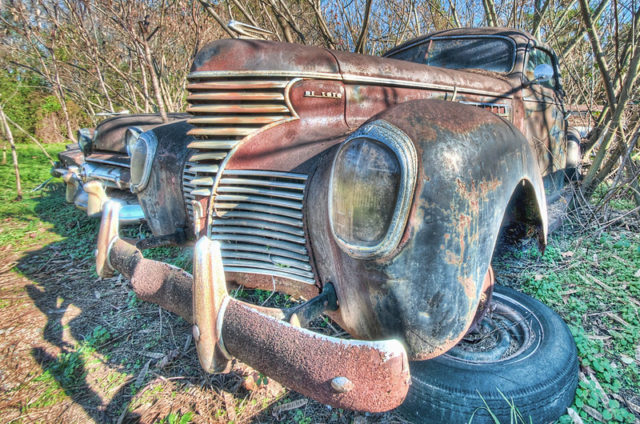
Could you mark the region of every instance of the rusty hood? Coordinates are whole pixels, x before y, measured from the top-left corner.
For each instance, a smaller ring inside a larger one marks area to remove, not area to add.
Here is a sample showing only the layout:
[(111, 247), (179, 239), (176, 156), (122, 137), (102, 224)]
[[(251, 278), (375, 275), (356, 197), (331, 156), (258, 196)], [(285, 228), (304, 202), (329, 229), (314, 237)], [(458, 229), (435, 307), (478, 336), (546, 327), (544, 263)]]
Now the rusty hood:
[(229, 72), (231, 76), (239, 76), (243, 73), (263, 73), (267, 76), (294, 76), (343, 80), (344, 82), (359, 84), (394, 85), (413, 87), (453, 89), (454, 87), (496, 93), (509, 93), (513, 88), (508, 76), (486, 71), (468, 71), (445, 69), (406, 61), (332, 50), (319, 47), (260, 40), (224, 39), (209, 43), (196, 55), (190, 72)]

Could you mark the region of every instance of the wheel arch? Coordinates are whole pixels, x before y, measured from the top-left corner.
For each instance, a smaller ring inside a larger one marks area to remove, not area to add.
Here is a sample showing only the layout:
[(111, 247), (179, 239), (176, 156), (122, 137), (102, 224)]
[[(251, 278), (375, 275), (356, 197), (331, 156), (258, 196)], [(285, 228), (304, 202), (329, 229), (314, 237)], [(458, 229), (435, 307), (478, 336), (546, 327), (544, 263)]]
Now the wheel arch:
[[(488, 111), (465, 104), (433, 100), (417, 100), (392, 107), (376, 116), (345, 141), (368, 136), (371, 125), (391, 125), (406, 135), (417, 151), (417, 181), (403, 234), (396, 248), (383, 257), (363, 258), (352, 256), (337, 245), (331, 234), (327, 208), (311, 208), (308, 223), (316, 261), (321, 282), (334, 282), (340, 306), (340, 323), (353, 336), (366, 339), (397, 337), (404, 341), (411, 359), (429, 359), (445, 352), (462, 338), (472, 323), (481, 298), (484, 279), (507, 207), (513, 199), (515, 216), (538, 229), (542, 243), (546, 240), (546, 204), (542, 180), (535, 157), (526, 139), (511, 123)], [(308, 202), (327, 205), (330, 194), (328, 190), (333, 155), (328, 155), (311, 181)]]

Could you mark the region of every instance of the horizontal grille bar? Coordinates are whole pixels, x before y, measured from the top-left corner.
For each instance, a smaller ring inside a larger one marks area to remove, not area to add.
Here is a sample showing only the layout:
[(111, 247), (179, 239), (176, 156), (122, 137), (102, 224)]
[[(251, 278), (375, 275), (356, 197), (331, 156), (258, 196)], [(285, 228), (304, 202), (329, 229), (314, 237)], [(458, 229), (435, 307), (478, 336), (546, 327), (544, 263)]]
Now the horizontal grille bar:
[(261, 188), (241, 187), (230, 187), (222, 186), (217, 189), (217, 193), (230, 193), (255, 194), (259, 195), (261, 194), (289, 199), (298, 200), (302, 200), (303, 196), (301, 193), (290, 192), (284, 191), (270, 190), (266, 190)]
[(313, 278), (314, 276), (312, 272), (310, 272), (291, 267), (275, 265), (270, 263), (247, 260), (235, 259), (225, 259), (223, 255), (223, 265), (228, 266), (250, 267), (254, 267), (263, 270), (269, 270), (276, 271), (288, 274), (292, 274), (297, 275), (308, 278)]
[(254, 185), (270, 187), (279, 188), (283, 188), (293, 190), (298, 190), (302, 191), (304, 188), (304, 184), (294, 183), (279, 181), (265, 180), (245, 178), (246, 179), (232, 178), (226, 178), (226, 173), (224, 178), (222, 178), (220, 184), (237, 185)]
[(203, 127), (201, 128), (194, 128), (188, 131), (188, 135), (197, 136), (245, 136), (255, 132), (256, 128), (232, 127)]
[(210, 239), (230, 242), (231, 241), (235, 241), (247, 243), (252, 243), (276, 248), (297, 253), (301, 255), (307, 255), (306, 247), (290, 242), (265, 238), (261, 237), (244, 235), (234, 234), (212, 234)]
[(285, 88), (289, 81), (250, 80), (222, 80), (218, 81), (212, 81), (192, 83), (187, 86), (188, 91), (197, 90), (224, 89), (234, 90), (241, 89), (257, 89), (280, 88)]
[(307, 176), (303, 174), (298, 174), (283, 172), (266, 171), (254, 170), (225, 170), (225, 176), (244, 176), (263, 177), (280, 179), (282, 178), (289, 179), (306, 181)]
[(238, 242), (234, 243), (221, 242), (221, 248), (223, 252), (233, 251), (252, 252), (256, 252), (265, 254), (281, 256), (290, 258), (307, 263), (309, 262), (309, 257), (305, 254), (299, 254), (288, 250), (267, 246), (255, 244), (243, 243)]
[(251, 228), (240, 226), (231, 226), (237, 224), (233, 221), (232, 225), (213, 225), (212, 232), (220, 234), (239, 234), (250, 235), (258, 237), (265, 237), (292, 242), (293, 243), (304, 245), (305, 241), (305, 238), (282, 232), (271, 229), (260, 229), (255, 227)]
[(315, 280), (312, 278), (307, 278), (293, 274), (285, 272), (273, 270), (256, 268), (248, 268), (232, 266), (228, 265), (223, 265), (226, 272), (246, 273), (250, 273), (267, 275), (286, 278), (296, 280), (311, 285), (315, 284)]
[(215, 207), (219, 216), (224, 216), (225, 212), (224, 210), (237, 210), (261, 212), (288, 217), (294, 218), (302, 220), (303, 216), (302, 212), (290, 209), (281, 208), (270, 206), (248, 203), (218, 203), (216, 200)]
[(194, 164), (188, 167), (189, 172), (200, 172), (213, 173), (217, 173), (219, 166), (217, 165), (196, 165)]
[(232, 225), (246, 227), (263, 228), (275, 231), (287, 233), (303, 238), (302, 243), (304, 243), (304, 232), (301, 228), (293, 226), (285, 225), (268, 221), (266, 222), (261, 220), (243, 219), (230, 219), (227, 215), (226, 219), (217, 219), (213, 220), (213, 226), (225, 226)]
[(222, 251), (222, 258), (235, 258), (259, 262), (263, 262), (267, 264), (272, 264), (282, 268), (283, 267), (287, 268), (290, 267), (300, 269), (306, 271), (311, 271), (311, 267), (307, 262), (294, 260), (289, 258), (277, 256), (270, 254), (264, 254), (239, 251)]
[(246, 203), (244, 202), (261, 204), (294, 209), (302, 209), (302, 204), (298, 202), (276, 199), (271, 197), (250, 195), (229, 195), (225, 194), (216, 196), (216, 201), (225, 202), (239, 202)]
[(287, 117), (282, 115), (264, 116), (258, 115), (254, 116), (248, 115), (243, 116), (239, 115), (232, 116), (224, 115), (205, 116), (199, 115), (199, 116), (189, 119), (189, 123), (193, 125), (203, 125), (226, 124), (245, 124), (249, 125), (268, 124), (279, 121)]
[(239, 140), (214, 140), (210, 141), (198, 141), (192, 142), (186, 146), (191, 149), (199, 149), (224, 150), (228, 151), (229, 150), (239, 143)]
[(241, 101), (246, 100), (267, 100), (284, 101), (284, 94), (277, 92), (238, 92), (216, 91), (212, 91), (210, 92), (198, 93), (189, 95), (187, 98), (188, 102), (194, 101), (219, 100), (237, 100)]
[(297, 219), (271, 213), (265, 213), (236, 210), (227, 210), (225, 211), (218, 211), (218, 214), (223, 216), (227, 219), (235, 218), (244, 219), (250, 219), (257, 220), (261, 222), (273, 222), (287, 225), (302, 228), (303, 224), (301, 219)]
[(286, 105), (274, 104), (218, 104), (216, 105), (202, 105), (192, 106), (187, 108), (187, 113), (285, 113), (290, 111)]

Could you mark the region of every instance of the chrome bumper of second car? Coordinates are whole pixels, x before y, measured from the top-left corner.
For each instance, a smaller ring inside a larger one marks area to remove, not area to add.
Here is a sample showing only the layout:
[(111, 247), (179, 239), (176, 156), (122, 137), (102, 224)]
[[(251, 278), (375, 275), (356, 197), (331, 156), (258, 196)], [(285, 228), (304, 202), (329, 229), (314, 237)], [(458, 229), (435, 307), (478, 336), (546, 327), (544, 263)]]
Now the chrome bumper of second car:
[[(108, 200), (114, 200), (121, 204), (119, 219), (120, 225), (130, 225), (142, 222), (145, 218), (144, 213), (141, 207), (138, 203), (126, 198), (131, 196), (126, 192), (122, 190), (122, 195), (118, 197), (118, 190), (112, 190), (109, 196), (107, 193), (106, 188), (111, 185), (111, 181), (103, 181), (98, 174), (95, 178), (85, 182), (81, 176), (78, 167), (71, 166), (67, 169), (56, 169), (54, 172), (61, 175), (66, 185), (66, 201), (75, 205), (78, 209), (85, 210), (89, 217), (101, 217), (104, 206)], [(92, 174), (89, 178), (95, 177)]]

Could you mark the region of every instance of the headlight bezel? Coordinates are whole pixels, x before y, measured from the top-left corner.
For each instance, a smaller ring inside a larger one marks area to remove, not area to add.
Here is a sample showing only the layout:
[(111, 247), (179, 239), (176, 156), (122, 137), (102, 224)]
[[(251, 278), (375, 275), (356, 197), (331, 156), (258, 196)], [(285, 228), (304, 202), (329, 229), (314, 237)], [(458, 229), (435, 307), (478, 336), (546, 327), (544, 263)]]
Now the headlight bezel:
[(131, 148), (135, 143), (140, 136), (144, 131), (140, 128), (136, 126), (131, 126), (126, 129), (124, 136), (124, 142), (127, 153), (130, 158), (131, 156)]
[[(415, 146), (410, 137), (400, 129), (384, 120), (377, 120), (366, 124), (349, 136), (338, 149), (333, 159), (329, 183), (328, 212), (331, 234), (336, 243), (350, 256), (357, 259), (375, 259), (386, 256), (396, 248), (400, 241), (404, 232), (413, 200), (417, 177), (418, 158)], [(383, 145), (394, 153), (400, 166), (400, 181), (394, 210), (389, 224), (386, 233), (377, 244), (369, 246), (348, 242), (336, 232), (336, 227), (333, 216), (334, 215), (333, 196), (335, 188), (335, 183), (334, 179), (337, 161), (353, 141), (358, 139), (370, 139)]]
[(93, 141), (95, 137), (96, 131), (90, 128), (81, 128), (77, 130), (77, 135), (78, 145), (84, 156), (89, 156), (91, 152)]
[[(129, 187), (131, 192), (136, 194), (142, 191), (147, 185), (150, 177), (151, 171), (157, 148), (158, 141), (153, 131), (147, 131), (140, 134), (130, 148), (130, 182)], [(139, 164), (137, 155), (144, 155), (144, 161), (141, 165)]]

